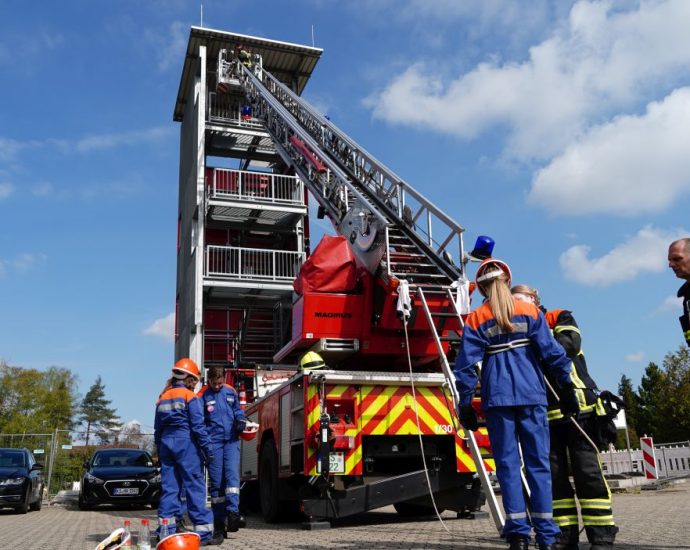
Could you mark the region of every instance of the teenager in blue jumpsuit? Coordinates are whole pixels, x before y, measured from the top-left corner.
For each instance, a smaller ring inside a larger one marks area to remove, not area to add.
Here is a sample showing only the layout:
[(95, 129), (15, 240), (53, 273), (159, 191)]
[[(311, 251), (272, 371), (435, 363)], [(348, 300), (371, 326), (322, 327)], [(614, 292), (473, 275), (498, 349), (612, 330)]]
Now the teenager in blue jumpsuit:
[(193, 524), (194, 532), (200, 535), (202, 545), (220, 545), (224, 539), (213, 535), (213, 515), (205, 506), (206, 491), (202, 466), (203, 461), (213, 463), (211, 443), (204, 421), (202, 402), (192, 390), (200, 378), (198, 366), (191, 359), (181, 359), (174, 365), (172, 384), (161, 394), (156, 406), (154, 438), (161, 464), (161, 477), (162, 489), (158, 512), (159, 522), (158, 535), (164, 519), (168, 522), (168, 534), (176, 533), (176, 519), (181, 516), (180, 499), (180, 490), (184, 490), (186, 496), (187, 512)]
[(240, 525), (239, 501), (240, 493), (239, 471), (240, 467), (240, 452), (239, 433), (244, 430), (247, 422), (244, 413), (240, 407), (238, 394), (232, 387), (224, 383), (223, 368), (212, 367), (208, 375), (208, 384), (202, 387), (198, 394), (203, 403), (205, 422), (209, 433), (212, 451), (215, 460), (209, 468), (210, 489), (214, 520), (214, 528), (216, 532), (237, 531)]
[(481, 362), (481, 400), (486, 419), (506, 516), (503, 533), (509, 542), (511, 550), (527, 550), (531, 529), (522, 485), (520, 448), (530, 491), (529, 516), (535, 531), (539, 550), (550, 550), (560, 532), (552, 517), (551, 479), (549, 465), (549, 433), (546, 409), (546, 388), (540, 365), (544, 364), (553, 374), (562, 390), (562, 405), (569, 413), (577, 403), (570, 379), (570, 362), (563, 350), (554, 340), (542, 314), (534, 305), (514, 300), (510, 293), (510, 270), (503, 261), (488, 258), (478, 267), (476, 279), (478, 289), (488, 300), (469, 315), (465, 323), (461, 348), (454, 371), (460, 398), (460, 419), (465, 429), (477, 430), (477, 418), (471, 404), (477, 382), (476, 365)]

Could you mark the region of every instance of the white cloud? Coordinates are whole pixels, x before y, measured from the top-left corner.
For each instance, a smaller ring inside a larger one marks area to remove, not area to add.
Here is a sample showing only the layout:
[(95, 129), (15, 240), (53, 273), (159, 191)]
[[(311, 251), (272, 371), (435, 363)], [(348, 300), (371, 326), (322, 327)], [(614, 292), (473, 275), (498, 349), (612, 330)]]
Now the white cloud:
[(9, 260), (0, 259), (0, 275), (8, 272), (25, 273), (34, 269), (43, 264), (47, 261), (47, 255), (40, 253), (28, 253), (24, 252), (19, 254), (14, 258)]
[(2, 200), (8, 198), (14, 191), (14, 186), (10, 183), (0, 183), (0, 200)]
[(189, 34), (189, 24), (178, 21), (175, 21), (170, 24), (167, 34), (162, 34), (152, 30), (146, 31), (145, 36), (146, 41), (151, 45), (154, 53), (157, 57), (158, 63), (158, 71), (165, 72), (174, 67), (178, 68), (185, 55)]
[(645, 356), (645, 352), (640, 351), (638, 352), (630, 353), (625, 356), (626, 361), (637, 363), (638, 363), (644, 360)]
[(173, 343), (174, 339), (175, 313), (170, 313), (170, 314), (162, 318), (156, 320), (142, 332), (146, 335), (150, 335), (160, 337)]
[(638, 3), (635, 9), (626, 11), (619, 4), (581, 0), (574, 5), (566, 22), (555, 26), (551, 37), (530, 48), (527, 60), (513, 61), (488, 60), (447, 83), (436, 68), (421, 62), (415, 63), (387, 84), (381, 92), (368, 99), (376, 117), (395, 123), (423, 126), (466, 138), (472, 138), (498, 125), (508, 128), (506, 154), (523, 159), (547, 159), (558, 153), (573, 139), (586, 129), (590, 123), (623, 108), (631, 108), (650, 93), (651, 88), (660, 84), (668, 87), (688, 73), (690, 65), (690, 2), (679, 0)]
[(590, 286), (606, 287), (616, 283), (631, 280), (643, 273), (650, 272), (661, 272), (666, 267), (668, 247), (670, 242), (687, 235), (687, 231), (680, 229), (672, 231), (663, 231), (650, 226), (645, 226), (636, 234), (630, 237), (599, 258), (590, 258), (591, 247), (584, 245), (576, 245), (566, 250), (560, 257), (560, 265), (566, 279)]
[(675, 295), (668, 296), (657, 308), (655, 312), (656, 314), (660, 314), (668, 312), (675, 311), (682, 312), (682, 298), (681, 298), (674, 294)]
[(537, 173), (528, 200), (559, 214), (582, 214), (608, 212), (620, 214), (632, 214), (661, 211), (683, 195), (690, 194), (690, 87), (677, 90), (661, 101), (649, 104), (645, 114), (640, 116), (623, 116), (593, 129), (567, 148), (565, 152)]
[(102, 150), (111, 149), (123, 146), (133, 146), (142, 144), (159, 142), (173, 135), (173, 128), (170, 126), (162, 126), (146, 129), (127, 132), (95, 135), (79, 139), (76, 143), (66, 145), (69, 147), (74, 147), (79, 153), (86, 153), (97, 150)]

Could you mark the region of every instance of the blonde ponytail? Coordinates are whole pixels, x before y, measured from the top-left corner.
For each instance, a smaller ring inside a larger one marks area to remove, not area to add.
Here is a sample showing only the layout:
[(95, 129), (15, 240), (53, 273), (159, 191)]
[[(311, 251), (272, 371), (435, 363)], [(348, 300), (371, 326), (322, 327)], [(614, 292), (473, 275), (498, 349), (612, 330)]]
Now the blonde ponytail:
[(514, 304), (512, 295), (505, 274), (501, 275), (491, 280), (484, 286), (489, 304), (496, 321), (500, 328), (506, 332), (513, 332), (514, 328), (511, 321), (513, 316)]

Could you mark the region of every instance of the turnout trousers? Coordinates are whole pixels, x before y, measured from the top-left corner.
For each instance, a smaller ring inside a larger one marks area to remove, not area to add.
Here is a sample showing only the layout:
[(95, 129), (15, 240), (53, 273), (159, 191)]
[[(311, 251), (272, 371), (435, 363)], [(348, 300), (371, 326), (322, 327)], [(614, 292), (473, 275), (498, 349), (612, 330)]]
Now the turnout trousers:
[[(560, 531), (552, 519), (551, 478), (549, 467), (549, 431), (545, 405), (529, 405), (527, 406), (493, 407), (486, 410), (486, 420), (506, 517), (503, 533), (508, 539), (515, 535), (529, 536), (533, 525), (538, 544), (553, 544)], [(531, 494), (529, 505), (532, 525), (529, 520), (521, 476), (520, 447), (525, 468), (525, 473)]]
[(200, 449), (190, 440), (189, 435), (181, 437), (163, 435), (159, 449), (161, 466), (161, 496), (158, 509), (159, 526), (158, 535), (163, 519), (168, 519), (169, 534), (176, 533), (176, 520), (181, 517), (182, 512), (180, 500), (180, 490), (184, 491), (186, 499), (187, 511), (195, 532), (199, 534), (203, 542), (211, 538), (213, 533), (213, 516), (210, 510), (206, 510), (205, 501), (206, 491)]
[(213, 443), (212, 448), (214, 456), (214, 460), (208, 470), (209, 476), (211, 500), (214, 520), (224, 520), (227, 514), (239, 514), (240, 482), (239, 476), (240, 460), (240, 441), (236, 440), (223, 443)]
[[(550, 460), (552, 480), (554, 518), (563, 533), (561, 540), (576, 548), (579, 536), (578, 513), (575, 498), (579, 501), (582, 518), (588, 541), (593, 544), (612, 544), (618, 529), (615, 525), (611, 505), (611, 494), (603, 474), (598, 453), (570, 421), (550, 424), (550, 437), (551, 443)], [(580, 420), (579, 424), (588, 435), (592, 433), (594, 418), (590, 416)], [(575, 487), (574, 491), (569, 479), (570, 472), (573, 476)]]

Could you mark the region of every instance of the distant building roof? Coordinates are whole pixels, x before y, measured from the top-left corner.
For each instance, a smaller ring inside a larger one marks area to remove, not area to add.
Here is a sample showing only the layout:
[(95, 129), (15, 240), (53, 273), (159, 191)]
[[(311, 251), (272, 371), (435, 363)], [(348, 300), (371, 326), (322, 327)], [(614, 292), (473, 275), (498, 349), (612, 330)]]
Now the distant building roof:
[(207, 61), (209, 70), (215, 71), (216, 60), (220, 49), (232, 50), (238, 45), (243, 45), (249, 52), (261, 54), (264, 68), (277, 78), (294, 87), (296, 93), (301, 94), (323, 50), (318, 48), (234, 33), (193, 26), (191, 30), (175, 106), (173, 119), (181, 122), (189, 87), (193, 84), (195, 73), (194, 61), (198, 56), (198, 47), (204, 45), (207, 49)]

